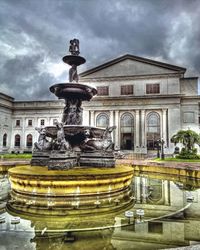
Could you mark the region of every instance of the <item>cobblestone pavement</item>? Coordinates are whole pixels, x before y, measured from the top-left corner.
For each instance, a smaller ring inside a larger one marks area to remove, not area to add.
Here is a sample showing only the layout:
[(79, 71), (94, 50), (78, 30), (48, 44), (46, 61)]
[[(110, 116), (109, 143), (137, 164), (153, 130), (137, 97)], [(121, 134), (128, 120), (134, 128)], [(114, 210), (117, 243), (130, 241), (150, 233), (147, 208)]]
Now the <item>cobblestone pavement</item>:
[(136, 165), (141, 166), (139, 165), (152, 166), (159, 166), (176, 168), (180, 168), (184, 169), (186, 168), (199, 169), (200, 171), (200, 161), (198, 162), (173, 162), (171, 161), (167, 162), (157, 161), (153, 161), (153, 159), (147, 159), (141, 160), (135, 159), (132, 157), (127, 157), (123, 159), (117, 159), (116, 162), (117, 166), (119, 164), (132, 165)]

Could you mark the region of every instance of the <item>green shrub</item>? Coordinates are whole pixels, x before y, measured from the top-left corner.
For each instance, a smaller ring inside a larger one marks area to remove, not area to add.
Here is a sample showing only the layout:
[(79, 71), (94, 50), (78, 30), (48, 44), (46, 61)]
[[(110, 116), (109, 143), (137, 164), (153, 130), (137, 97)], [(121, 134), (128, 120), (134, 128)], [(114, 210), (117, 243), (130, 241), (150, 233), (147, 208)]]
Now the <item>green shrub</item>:
[(176, 156), (176, 158), (181, 159), (200, 159), (200, 156), (198, 155), (197, 154), (197, 150), (198, 149), (194, 148), (190, 150), (185, 149), (187, 148), (182, 148), (182, 149), (179, 155)]

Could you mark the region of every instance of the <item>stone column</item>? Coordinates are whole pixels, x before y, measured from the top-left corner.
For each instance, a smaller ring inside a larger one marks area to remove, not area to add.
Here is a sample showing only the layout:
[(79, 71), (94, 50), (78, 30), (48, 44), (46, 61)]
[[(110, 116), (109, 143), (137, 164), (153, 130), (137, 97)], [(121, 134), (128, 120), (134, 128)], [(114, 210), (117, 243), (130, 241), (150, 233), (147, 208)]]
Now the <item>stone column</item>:
[[(114, 126), (114, 111), (112, 110), (110, 110), (110, 117), (109, 122), (109, 126)], [(113, 131), (111, 134), (112, 139), (115, 144), (115, 137), (116, 129), (114, 130)]]
[(15, 134), (14, 129), (15, 123), (15, 119), (13, 119), (11, 124), (11, 128), (10, 143), (10, 147), (11, 151), (14, 150), (14, 138)]
[(110, 118), (109, 125), (112, 126), (114, 125), (114, 119), (113, 121), (114, 117), (114, 111), (112, 110), (110, 110)]
[(119, 138), (119, 132), (120, 128), (119, 123), (120, 125), (119, 120), (119, 111), (117, 110), (115, 110), (115, 121), (114, 125), (116, 126), (115, 135), (115, 140), (114, 138), (115, 143), (115, 147), (121, 148), (120, 147)]
[(135, 126), (136, 124), (135, 135), (135, 148), (139, 148), (140, 144), (140, 122), (139, 117), (140, 119), (139, 114), (139, 110), (136, 110), (136, 119)]
[(94, 121), (95, 118), (93, 109), (91, 112), (90, 110), (90, 124), (91, 126), (95, 126), (95, 119)]
[[(50, 117), (47, 117), (47, 125), (50, 126), (51, 125), (50, 122)], [(46, 124), (45, 123), (45, 125), (46, 125)]]
[(145, 153), (147, 152), (146, 143), (146, 133), (145, 118), (145, 110), (141, 110), (141, 142), (142, 152)]
[(20, 145), (20, 150), (24, 150), (26, 147), (26, 137), (25, 130), (26, 124), (26, 120), (24, 117), (21, 119), (22, 125), (21, 134), (19, 133), (21, 136), (21, 137), (20, 140), (21, 138)]
[(164, 109), (162, 111), (162, 137), (165, 143), (165, 147), (167, 144), (167, 111), (168, 110)]
[(33, 145), (36, 141), (37, 143), (38, 137), (38, 132), (34, 129), (39, 126), (38, 125), (37, 117), (36, 114), (33, 119)]
[(83, 110), (83, 118), (82, 125), (86, 126), (90, 125), (89, 115), (89, 111), (84, 109)]

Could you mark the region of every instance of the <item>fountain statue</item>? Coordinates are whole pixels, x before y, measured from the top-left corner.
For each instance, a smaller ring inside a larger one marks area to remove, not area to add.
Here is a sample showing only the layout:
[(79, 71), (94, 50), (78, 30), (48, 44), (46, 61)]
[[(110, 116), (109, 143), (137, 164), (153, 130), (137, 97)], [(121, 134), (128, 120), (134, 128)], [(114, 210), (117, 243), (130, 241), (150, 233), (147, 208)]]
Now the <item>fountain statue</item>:
[(70, 40), (69, 50), (70, 54), (63, 57), (63, 62), (71, 66), (69, 70), (69, 82), (55, 84), (50, 87), (50, 91), (60, 99), (64, 99), (65, 103), (62, 116), (61, 121), (55, 121), (54, 125), (36, 128), (39, 134), (38, 141), (35, 142), (30, 166), (21, 166), (10, 169), (9, 173), (12, 190), (11, 193), (11, 199), (8, 205), (10, 210), (26, 213), (58, 216), (63, 215), (90, 214), (92, 209), (93, 213), (116, 211), (129, 207), (132, 203), (133, 197), (130, 185), (133, 175), (133, 171), (132, 167), (124, 166), (115, 166), (115, 160), (113, 151), (114, 147), (111, 134), (117, 126), (109, 126), (106, 128), (100, 128), (93, 126), (83, 126), (82, 121), (83, 115), (82, 102), (89, 101), (97, 94), (97, 90), (93, 87), (86, 85), (80, 84), (77, 70), (78, 66), (86, 62), (85, 58), (80, 55), (79, 48), (80, 44), (77, 38)]
[[(65, 99), (65, 106), (63, 110), (62, 119), (60, 123), (56, 122), (55, 126), (48, 126), (42, 129), (41, 127), (40, 138), (44, 132), (43, 139), (38, 139), (38, 143), (35, 144), (31, 165), (39, 165), (44, 166), (48, 165), (49, 169), (68, 169), (76, 166), (99, 167), (115, 167), (115, 162), (113, 152), (113, 145), (111, 134), (116, 127), (114, 126), (104, 129), (96, 128), (97, 127), (82, 126), (82, 116), (83, 110), (81, 106), (83, 101), (90, 101), (93, 96), (97, 94), (96, 89), (92, 87), (78, 83), (78, 78), (77, 67), (86, 62), (85, 58), (80, 56), (79, 45), (79, 39), (70, 40), (69, 52), (72, 53), (63, 57), (64, 62), (71, 66), (69, 73), (69, 83), (62, 83), (56, 84), (50, 87), (50, 91), (56, 95), (60, 99)], [(52, 138), (50, 143), (46, 137)]]

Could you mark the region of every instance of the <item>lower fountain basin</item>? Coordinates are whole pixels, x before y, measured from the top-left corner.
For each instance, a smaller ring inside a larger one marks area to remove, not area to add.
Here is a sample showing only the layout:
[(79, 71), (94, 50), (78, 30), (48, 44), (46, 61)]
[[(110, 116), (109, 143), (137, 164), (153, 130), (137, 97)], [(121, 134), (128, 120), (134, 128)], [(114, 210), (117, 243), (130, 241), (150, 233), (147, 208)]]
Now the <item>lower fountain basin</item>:
[(81, 215), (90, 214), (91, 210), (95, 214), (118, 211), (129, 206), (133, 203), (133, 197), (130, 184), (133, 176), (133, 171), (132, 167), (124, 166), (119, 166), (115, 168), (107, 168), (103, 169), (91, 168), (77, 168), (64, 171), (48, 171), (48, 169), (44, 167), (34, 166), (21, 166), (9, 169), (9, 177), (11, 184), (11, 200), (9, 204), (10, 209), (27, 213), (35, 214), (54, 215), (70, 215), (77, 214)]

